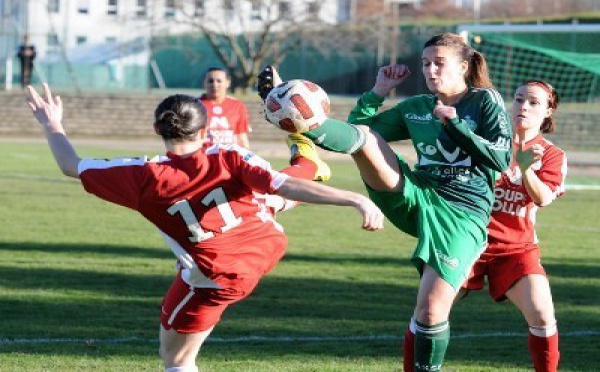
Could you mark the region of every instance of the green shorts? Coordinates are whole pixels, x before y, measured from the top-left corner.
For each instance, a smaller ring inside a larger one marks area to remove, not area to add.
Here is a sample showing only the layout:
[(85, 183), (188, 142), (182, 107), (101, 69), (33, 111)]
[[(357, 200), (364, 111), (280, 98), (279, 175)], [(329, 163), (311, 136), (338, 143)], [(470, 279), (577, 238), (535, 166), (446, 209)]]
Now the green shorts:
[(388, 192), (376, 191), (367, 186), (369, 196), (395, 226), (406, 233), (418, 238), (417, 246), (411, 260), (422, 275), (424, 263), (429, 265), (446, 281), (458, 290), (466, 279), (475, 261), (484, 250), (487, 238), (487, 225), (478, 218), (458, 208), (438, 195), (433, 185), (428, 181), (412, 171), (404, 159), (397, 154), (401, 170), (404, 176), (404, 186), (402, 192)]

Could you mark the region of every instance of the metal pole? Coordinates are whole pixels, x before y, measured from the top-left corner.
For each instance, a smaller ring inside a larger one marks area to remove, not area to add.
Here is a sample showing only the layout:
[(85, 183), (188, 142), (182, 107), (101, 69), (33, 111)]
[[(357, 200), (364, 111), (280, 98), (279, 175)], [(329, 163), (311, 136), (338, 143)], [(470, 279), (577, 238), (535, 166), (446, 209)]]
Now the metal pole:
[[(397, 64), (398, 45), (397, 47), (399, 33), (398, 26), (398, 16), (399, 8), (397, 4), (390, 3), (391, 8), (392, 19), (391, 24), (392, 30), (391, 35), (390, 58), (390, 64)], [(396, 98), (396, 89), (392, 89), (389, 94), (389, 98)]]

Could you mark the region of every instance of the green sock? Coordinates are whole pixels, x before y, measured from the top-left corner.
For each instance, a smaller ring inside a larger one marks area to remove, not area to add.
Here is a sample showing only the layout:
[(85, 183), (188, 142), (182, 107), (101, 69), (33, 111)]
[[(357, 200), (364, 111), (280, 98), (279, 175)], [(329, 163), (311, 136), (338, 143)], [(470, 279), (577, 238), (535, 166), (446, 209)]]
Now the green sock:
[(303, 133), (303, 135), (312, 140), (318, 146), (329, 151), (340, 153), (352, 154), (360, 150), (366, 142), (366, 136), (362, 130), (351, 124), (333, 119), (327, 119), (321, 126), (309, 132)]
[(415, 357), (414, 361), (415, 371), (439, 371), (441, 368), (450, 337), (449, 321), (445, 321), (431, 326), (425, 325), (416, 321), (415, 344)]

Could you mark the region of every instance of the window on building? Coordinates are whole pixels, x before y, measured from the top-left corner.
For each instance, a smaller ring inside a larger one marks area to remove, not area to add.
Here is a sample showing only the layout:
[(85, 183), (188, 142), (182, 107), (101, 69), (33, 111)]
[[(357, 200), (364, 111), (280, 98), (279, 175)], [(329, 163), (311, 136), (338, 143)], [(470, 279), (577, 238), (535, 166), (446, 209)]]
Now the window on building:
[(351, 20), (352, 12), (352, 0), (339, 0), (338, 5), (338, 21), (343, 22), (349, 21)]
[(58, 13), (60, 10), (60, 0), (49, 0), (48, 3), (48, 12), (53, 13)]
[(87, 43), (87, 36), (76, 36), (76, 43), (77, 45), (81, 45)]
[(108, 0), (107, 13), (109, 15), (117, 15), (118, 13), (118, 0)]
[(203, 17), (205, 14), (205, 0), (195, 0), (194, 5), (195, 6), (194, 11), (194, 15), (199, 17)]
[(251, 20), (261, 20), (262, 18), (262, 13), (263, 9), (261, 0), (253, 0), (251, 3), (251, 12), (250, 16)]
[(309, 16), (314, 17), (318, 17), (320, 12), (321, 7), (320, 3), (316, 1), (312, 1), (307, 3), (307, 12)]
[(77, 10), (79, 14), (89, 14), (89, 10), (90, 2), (89, 0), (78, 0), (77, 3)]
[(165, 12), (164, 14), (165, 18), (174, 18), (175, 16), (175, 0), (166, 0), (165, 3)]
[(278, 5), (279, 13), (280, 18), (289, 19), (293, 18), (292, 17), (291, 7), (291, 3), (287, 1), (280, 1)]
[(235, 13), (235, 9), (234, 2), (233, 0), (223, 0), (223, 11), (226, 23), (228, 21), (232, 21), (234, 17)]
[(50, 33), (48, 34), (47, 35), (47, 44), (48, 52), (51, 53), (58, 52), (59, 50), (59, 45), (60, 47), (58, 36), (56, 33)]
[(139, 17), (147, 17), (148, 13), (148, 9), (147, 0), (137, 0), (136, 9), (136, 16)]

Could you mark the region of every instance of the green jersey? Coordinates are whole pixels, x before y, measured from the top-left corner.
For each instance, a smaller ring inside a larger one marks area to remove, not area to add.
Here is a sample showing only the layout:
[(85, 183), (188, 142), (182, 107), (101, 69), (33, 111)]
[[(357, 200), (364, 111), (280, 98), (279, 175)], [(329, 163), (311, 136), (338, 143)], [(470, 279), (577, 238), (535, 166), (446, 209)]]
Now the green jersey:
[(444, 199), (458, 208), (478, 217), (487, 224), (494, 198), (493, 187), (498, 173), (507, 168), (511, 158), (512, 130), (501, 96), (494, 90), (486, 88), (471, 88), (459, 102), (454, 105), (458, 117), (443, 125), (433, 114), (437, 97), (431, 94), (415, 96), (407, 99), (388, 110), (377, 113), (385, 99), (371, 92), (364, 93), (347, 119), (350, 123), (367, 125), (389, 142), (393, 141), (411, 139), (418, 157), (414, 172), (416, 177), (432, 187)]

